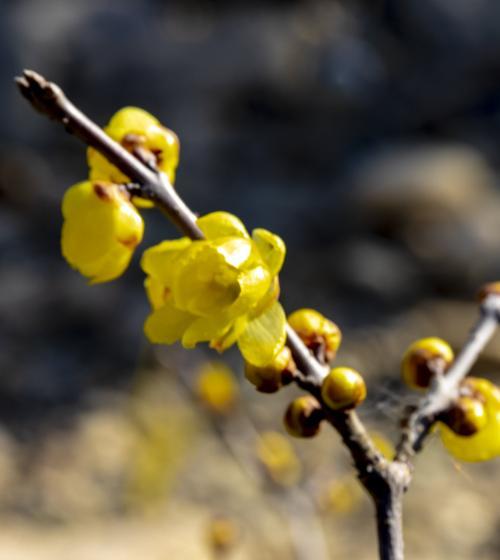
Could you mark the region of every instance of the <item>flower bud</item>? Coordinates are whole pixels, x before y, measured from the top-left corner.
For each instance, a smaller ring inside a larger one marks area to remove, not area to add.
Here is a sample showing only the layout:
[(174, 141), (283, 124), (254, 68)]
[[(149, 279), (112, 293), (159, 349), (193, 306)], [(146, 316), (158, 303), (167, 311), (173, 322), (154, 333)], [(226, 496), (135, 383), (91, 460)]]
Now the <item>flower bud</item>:
[(320, 405), (314, 397), (310, 396), (304, 396), (296, 399), (290, 403), (285, 413), (284, 420), (284, 424), (287, 431), (291, 436), (306, 438), (315, 436), (319, 432), (321, 420), (323, 419), (323, 413)]
[[(147, 165), (165, 173), (173, 185), (175, 179), (175, 173), (179, 160), (179, 141), (175, 133), (162, 125), (155, 117), (140, 108), (132, 107), (125, 107), (114, 114), (104, 131), (115, 141), (121, 143), (124, 148), (137, 157)], [(90, 180), (106, 180), (118, 183), (124, 183), (130, 180), (94, 148), (89, 146), (87, 157), (90, 170)]]
[(328, 407), (334, 410), (345, 410), (353, 408), (359, 405), (366, 397), (366, 386), (363, 378), (356, 370), (346, 367), (338, 367), (332, 369), (323, 381), (321, 392), (323, 400)]
[(500, 456), (500, 389), (488, 380), (482, 378), (468, 377), (461, 384), (459, 398), (446, 417), (442, 418), (439, 428), (441, 439), (448, 452), (455, 458), (463, 461), (474, 462), (485, 461)]
[(487, 418), (484, 404), (478, 399), (465, 396), (458, 398), (451, 408), (443, 415), (442, 420), (455, 434), (462, 436), (470, 436), (475, 434), (485, 426), (487, 422)]
[(63, 256), (71, 266), (90, 279), (92, 284), (109, 281), (121, 275), (127, 267), (135, 248), (142, 240), (144, 228), (143, 220), (131, 202), (128, 194), (121, 186), (103, 181), (85, 181), (72, 186), (66, 192), (63, 199), (62, 208), (64, 222), (62, 230), (61, 247)]
[(323, 357), (325, 362), (331, 362), (334, 358), (341, 342), (341, 332), (337, 325), (325, 317), (317, 311), (312, 309), (299, 309), (291, 314), (288, 318), (289, 324), (297, 333), (304, 343), (313, 353), (319, 357)]
[(277, 391), (283, 386), (291, 382), (293, 378), (293, 373), (296, 367), (289, 348), (285, 346), (277, 355), (272, 362), (264, 366), (258, 367), (245, 361), (245, 376), (256, 388), (259, 392), (266, 393), (273, 393)]
[(232, 410), (238, 398), (238, 386), (233, 373), (230, 368), (222, 362), (212, 362), (204, 365), (201, 369), (196, 381), (196, 393), (205, 406), (213, 412), (220, 414), (226, 414)]
[(435, 337), (431, 337), (418, 340), (409, 346), (403, 358), (402, 365), (402, 374), (404, 382), (409, 386), (413, 388), (419, 389), (428, 388), (435, 374), (440, 371), (444, 372), (451, 364), (454, 358), (454, 354), (450, 346), (442, 339)]

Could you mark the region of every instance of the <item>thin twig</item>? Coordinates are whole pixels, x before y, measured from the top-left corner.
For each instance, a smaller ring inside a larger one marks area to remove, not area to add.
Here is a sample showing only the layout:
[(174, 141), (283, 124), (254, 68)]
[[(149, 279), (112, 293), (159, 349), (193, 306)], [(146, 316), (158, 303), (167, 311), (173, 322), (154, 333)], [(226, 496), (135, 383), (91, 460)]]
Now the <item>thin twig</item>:
[(30, 70), (25, 70), (22, 77), (17, 77), (15, 80), (21, 93), (33, 106), (37, 111), (62, 124), (68, 132), (81, 140), (86, 144), (93, 147), (121, 171), (134, 181), (141, 185), (141, 196), (153, 201), (183, 233), (193, 239), (202, 239), (203, 235), (196, 223), (196, 216), (186, 205), (169, 182), (165, 175), (157, 173), (145, 165), (118, 143), (113, 140), (98, 126), (68, 100), (59, 86), (46, 80), (42, 75)]
[[(138, 194), (155, 202), (182, 232), (193, 239), (203, 239), (203, 235), (196, 223), (196, 215), (185, 205), (165, 176), (150, 169), (107, 135), (68, 100), (60, 88), (33, 71), (25, 70), (22, 77), (16, 78), (16, 82), (23, 96), (40, 112), (64, 125), (66, 130), (97, 150), (135, 183), (139, 185)], [(387, 470), (385, 461), (374, 445), (355, 412), (334, 412), (324, 407), (327, 420), (337, 429), (351, 454), (361, 482), (372, 492), (381, 481), (385, 480)], [(320, 391), (321, 383), (326, 374), (325, 367), (316, 360), (291, 327), (287, 324), (287, 343), (301, 374), (296, 380), (299, 385), (310, 392), (322, 403)]]
[(479, 355), (490, 340), (498, 327), (500, 316), (500, 296), (490, 295), (485, 299), (480, 308), (480, 316), (462, 349), (446, 374), (437, 376), (430, 390), (421, 400), (410, 415), (404, 422), (404, 427), (397, 449), (396, 462), (408, 462), (421, 449), (430, 429), (440, 414), (447, 410), (458, 396), (460, 384), (469, 372)]
[[(408, 419), (397, 448), (396, 459), (392, 462), (385, 460), (374, 445), (355, 411), (335, 412), (328, 409), (322, 401), (320, 388), (327, 371), (324, 366), (316, 360), (294, 331), (287, 324), (287, 341), (300, 372), (296, 379), (298, 385), (316, 397), (322, 406), (327, 420), (339, 433), (350, 452), (360, 480), (371, 495), (375, 504), (379, 543), (380, 560), (403, 560), (402, 514), (402, 498), (411, 480), (411, 458), (419, 451), (428, 432), (440, 413), (449, 407), (458, 394), (459, 385), (498, 326), (500, 311), (500, 296), (488, 296), (481, 308), (481, 317), (471, 335), (446, 376), (438, 376), (427, 396), (422, 399)], [(203, 239), (203, 235), (196, 222), (196, 216), (178, 195), (164, 174), (158, 173), (136, 158), (107, 135), (67, 99), (61, 89), (35, 72), (27, 70), (16, 81), (21, 92), (39, 112), (63, 124), (66, 130), (97, 150), (136, 184), (135, 193), (154, 202), (184, 234), (193, 239)]]
[[(111, 138), (68, 100), (59, 86), (47, 80), (39, 74), (30, 70), (25, 70), (22, 77), (16, 78), (16, 82), (23, 96), (40, 112), (64, 125), (66, 130), (97, 150), (135, 183), (140, 185), (140, 193), (143, 198), (149, 199), (156, 203), (182, 232), (193, 239), (203, 239), (203, 235), (196, 222), (196, 215), (186, 206), (164, 174), (156, 172), (148, 167)], [(287, 343), (292, 351), (295, 361), (307, 381), (308, 386), (319, 387), (326, 373), (324, 367), (317, 362), (293, 330), (287, 324)], [(359, 438), (363, 438), (362, 447), (369, 446), (368, 437), (365, 431), (358, 430), (360, 423), (343, 422), (347, 419), (344, 414), (337, 414), (335, 421), (348, 436), (345, 444), (354, 445)], [(356, 453), (360, 446), (356, 444)]]

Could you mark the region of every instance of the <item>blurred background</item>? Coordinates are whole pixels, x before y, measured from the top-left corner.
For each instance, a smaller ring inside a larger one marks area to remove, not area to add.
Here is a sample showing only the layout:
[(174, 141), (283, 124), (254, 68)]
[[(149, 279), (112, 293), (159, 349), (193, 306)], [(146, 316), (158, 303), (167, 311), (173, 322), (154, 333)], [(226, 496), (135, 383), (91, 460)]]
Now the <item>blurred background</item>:
[[(197, 213), (224, 209), (240, 216), (249, 228), (266, 227), (285, 238), (289, 252), (281, 278), (283, 304), (289, 312), (299, 307), (316, 307), (340, 325), (345, 339), (336, 363), (361, 369), (367, 380), (370, 395), (360, 414), (388, 454), (404, 407), (416, 399), (400, 385), (399, 363), (406, 346), (420, 336), (442, 336), (458, 350), (478, 312), (473, 296), (482, 283), (500, 278), (500, 5), (497, 0), (276, 0), (267, 2), (127, 0), (2, 0), (0, 8), (0, 102), (2, 122), (0, 169), (0, 560), (95, 560), (238, 559), (375, 558), (375, 536), (370, 503), (354, 483), (347, 456), (328, 426), (315, 441), (291, 441), (282, 428), (282, 412), (297, 392), (291, 387), (271, 396), (259, 394), (242, 377), (241, 359), (232, 351), (223, 356), (225, 365), (204, 347), (188, 353), (179, 347), (153, 348), (145, 341), (141, 326), (148, 312), (137, 256), (124, 277), (110, 284), (91, 287), (64, 263), (59, 248), (61, 198), (66, 188), (86, 177), (85, 148), (61, 128), (35, 114), (13, 87), (12, 77), (26, 67), (34, 69), (61, 85), (72, 100), (102, 126), (119, 107), (134, 104), (151, 112), (180, 136), (182, 150), (176, 188)], [(433, 436), (417, 462), (416, 479), (407, 497), (405, 527), (409, 558), (491, 560), (500, 556), (499, 461), (467, 466), (451, 461)], [(176, 233), (158, 212), (148, 211), (145, 247)], [(498, 336), (474, 369), (499, 383), (500, 347)]]

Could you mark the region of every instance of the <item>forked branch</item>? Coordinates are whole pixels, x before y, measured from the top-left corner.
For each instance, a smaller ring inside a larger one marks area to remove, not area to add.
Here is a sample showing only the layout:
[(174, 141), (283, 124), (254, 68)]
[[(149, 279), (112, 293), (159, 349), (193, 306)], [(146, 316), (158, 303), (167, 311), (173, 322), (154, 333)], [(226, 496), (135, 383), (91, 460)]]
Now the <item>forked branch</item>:
[[(446, 376), (438, 375), (431, 389), (406, 420), (394, 461), (387, 461), (376, 448), (355, 411), (337, 412), (330, 410), (323, 402), (321, 396), (321, 384), (327, 372), (324, 365), (317, 361), (295, 332), (287, 324), (287, 341), (299, 370), (295, 380), (299, 386), (314, 396), (321, 404), (326, 419), (338, 432), (350, 452), (360, 481), (372, 496), (376, 510), (380, 560), (403, 560), (402, 509), (402, 498), (411, 481), (412, 470), (411, 459), (421, 449), (426, 436), (439, 415), (449, 407), (458, 394), (460, 384), (469, 371), (477, 357), (494, 333), (498, 325), (500, 314), (500, 296), (490, 295), (481, 306), (481, 316), (465, 345)], [(146, 162), (139, 160), (111, 138), (68, 100), (60, 88), (33, 71), (27, 70), (15, 80), (22, 94), (39, 112), (64, 125), (67, 131), (98, 151), (134, 182), (130, 189), (141, 197), (151, 200), (163, 211), (182, 233), (195, 240), (204, 238), (196, 222), (197, 218), (179, 196), (165, 175), (148, 166)]]

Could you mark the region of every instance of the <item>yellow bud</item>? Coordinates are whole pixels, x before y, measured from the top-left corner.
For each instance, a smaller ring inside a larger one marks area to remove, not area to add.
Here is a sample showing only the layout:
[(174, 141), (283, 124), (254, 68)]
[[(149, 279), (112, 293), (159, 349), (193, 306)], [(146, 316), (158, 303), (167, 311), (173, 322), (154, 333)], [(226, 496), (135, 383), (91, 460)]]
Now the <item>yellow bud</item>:
[(310, 396), (304, 396), (296, 399), (290, 403), (285, 413), (284, 420), (284, 424), (286, 429), (289, 434), (295, 437), (307, 438), (315, 436), (319, 432), (321, 420), (323, 419), (323, 413), (320, 405), (314, 397)]
[[(175, 173), (179, 159), (179, 141), (175, 133), (162, 125), (155, 117), (140, 108), (126, 107), (116, 112), (104, 130), (108, 135), (149, 166), (165, 173), (172, 184), (175, 179)], [(90, 146), (87, 153), (88, 164), (90, 169), (90, 180), (107, 180), (119, 183), (124, 183), (130, 180), (96, 150)]]
[(201, 401), (212, 411), (220, 414), (224, 414), (230, 411), (233, 407), (238, 397), (238, 387), (232, 371), (223, 362), (213, 362), (204, 365), (200, 371), (196, 383), (196, 391)]
[(470, 436), (476, 433), (486, 425), (487, 421), (486, 411), (484, 405), (479, 399), (464, 396), (458, 398), (451, 408), (443, 415), (442, 420), (454, 433), (463, 436)]
[(329, 374), (324, 378), (321, 390), (322, 397), (326, 405), (334, 410), (345, 410), (353, 408), (359, 405), (366, 397), (366, 386), (363, 378), (356, 370), (346, 367), (338, 367), (331, 370)]
[(257, 390), (263, 393), (273, 393), (277, 391), (283, 386), (291, 382), (293, 378), (293, 372), (296, 368), (289, 348), (285, 346), (277, 355), (271, 363), (261, 367), (245, 362), (245, 377), (255, 386)]
[(288, 318), (290, 326), (295, 330), (306, 346), (316, 354), (322, 352), (327, 363), (333, 360), (341, 342), (341, 332), (337, 325), (315, 310), (305, 308), (293, 312)]
[(64, 220), (62, 231), (61, 246), (63, 255), (70, 265), (94, 283), (109, 281), (121, 275), (127, 267), (135, 248), (142, 240), (144, 228), (143, 220), (131, 202), (128, 194), (121, 186), (103, 181), (86, 181), (77, 184), (68, 189), (63, 198), (62, 209)]
[[(461, 408), (460, 412), (453, 417), (444, 419), (447, 423), (439, 423), (441, 439), (448, 452), (458, 460), (473, 462), (485, 461), (500, 456), (500, 389), (492, 383), (486, 379), (469, 377), (462, 384), (460, 391), (461, 395), (457, 401), (457, 405)], [(448, 423), (453, 423), (453, 428), (448, 427)], [(474, 433), (470, 434), (473, 429), (477, 429)], [(462, 434), (468, 431), (469, 435)]]
[(415, 341), (407, 350), (403, 358), (402, 365), (402, 374), (404, 382), (410, 387), (418, 389), (428, 388), (436, 371), (446, 371), (451, 364), (454, 358), (454, 353), (450, 346), (442, 339), (435, 337), (430, 337)]

